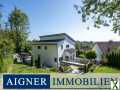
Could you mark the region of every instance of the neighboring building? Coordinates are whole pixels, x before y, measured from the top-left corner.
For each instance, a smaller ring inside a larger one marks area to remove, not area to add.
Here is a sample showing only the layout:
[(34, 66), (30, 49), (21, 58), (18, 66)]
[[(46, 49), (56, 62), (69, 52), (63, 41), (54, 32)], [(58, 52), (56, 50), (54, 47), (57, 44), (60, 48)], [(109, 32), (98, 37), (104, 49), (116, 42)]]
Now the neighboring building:
[(81, 43), (80, 41), (80, 51), (86, 52), (87, 51), (91, 50), (93, 48), (94, 44), (94, 42), (90, 41), (91, 42), (86, 41), (82, 41)]
[(109, 52), (113, 51), (120, 46), (120, 42), (114, 41), (110, 41), (106, 42), (96, 42), (95, 46), (94, 46), (93, 50), (95, 50), (97, 56), (96, 60), (99, 61), (101, 61), (103, 56), (104, 55), (108, 53)]
[(74, 60), (76, 54), (75, 51), (75, 40), (73, 39), (68, 35), (64, 33), (60, 33), (62, 34), (54, 34), (50, 35), (40, 36), (40, 40), (38, 41), (33, 41), (32, 48), (32, 52), (33, 60), (34, 64), (36, 61), (40, 68), (41, 67), (45, 66), (52, 67), (56, 67), (56, 68), (60, 67), (60, 61), (65, 60), (71, 61)]

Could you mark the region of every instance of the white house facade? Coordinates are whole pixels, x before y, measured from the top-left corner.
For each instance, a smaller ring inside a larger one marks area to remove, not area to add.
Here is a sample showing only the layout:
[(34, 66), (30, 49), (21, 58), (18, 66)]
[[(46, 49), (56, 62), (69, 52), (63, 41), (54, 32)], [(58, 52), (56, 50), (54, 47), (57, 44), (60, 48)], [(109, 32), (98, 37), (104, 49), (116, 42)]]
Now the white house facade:
[(75, 40), (74, 40), (68, 35), (64, 33), (60, 33), (62, 34), (54, 34), (50, 35), (40, 36), (40, 40), (38, 41), (33, 41), (32, 46), (32, 53), (34, 65), (36, 64), (40, 67), (46, 66), (49, 67), (53, 67), (57, 68), (60, 67), (60, 61), (65, 60), (70, 60), (68, 61), (74, 60), (76, 54), (75, 53)]
[(97, 57), (96, 56), (96, 61), (101, 61), (105, 55), (109, 53), (110, 52), (114, 51), (115, 50), (119, 47), (120, 47), (120, 42), (118, 41), (111, 41), (111, 40), (107, 42), (96, 42), (96, 43), (93, 49), (96, 53)]
[(95, 50), (96, 55), (96, 59), (95, 60), (99, 62), (102, 60), (102, 54), (103, 54), (101, 50), (98, 45), (99, 44), (95, 44), (95, 46), (93, 48), (94, 52)]

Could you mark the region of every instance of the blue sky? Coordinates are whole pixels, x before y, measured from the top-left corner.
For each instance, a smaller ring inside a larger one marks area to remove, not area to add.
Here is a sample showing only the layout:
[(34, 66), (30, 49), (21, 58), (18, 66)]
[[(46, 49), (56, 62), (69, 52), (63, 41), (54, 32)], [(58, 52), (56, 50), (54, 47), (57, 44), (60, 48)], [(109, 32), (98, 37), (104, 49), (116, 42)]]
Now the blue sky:
[[(103, 27), (99, 29), (94, 28), (92, 25), (93, 22), (91, 21), (87, 23), (83, 23), (81, 19), (80, 14), (79, 16), (73, 6), (75, 4), (80, 4), (80, 0), (0, 0), (0, 4), (4, 5), (3, 6), (3, 13), (4, 17), (2, 18), (6, 19), (10, 13), (11, 9), (12, 11), (15, 5), (16, 6), (22, 10), (28, 15), (30, 24), (30, 32), (29, 39), (39, 39), (37, 38), (41, 35), (45, 35), (59, 33), (66, 33), (68, 34), (76, 40), (85, 41), (101, 41), (116, 40), (120, 40), (120, 36), (116, 34), (109, 30), (111, 29), (110, 27), (108, 28)], [(86, 29), (88, 25), (90, 26), (90, 30), (88, 30)]]

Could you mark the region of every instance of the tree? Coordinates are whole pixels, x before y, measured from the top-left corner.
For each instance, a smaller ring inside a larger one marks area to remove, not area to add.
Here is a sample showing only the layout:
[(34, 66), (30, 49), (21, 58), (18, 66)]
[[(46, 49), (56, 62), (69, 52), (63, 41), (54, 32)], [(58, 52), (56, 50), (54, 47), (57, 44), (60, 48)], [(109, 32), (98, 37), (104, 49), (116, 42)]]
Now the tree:
[(87, 51), (85, 55), (87, 59), (95, 59), (96, 58), (96, 54), (95, 51)]
[(14, 9), (9, 16), (8, 20), (10, 24), (10, 29), (14, 32), (12, 34), (12, 38), (15, 43), (16, 49), (15, 49), (17, 53), (21, 51), (21, 49), (24, 49), (27, 39), (28, 35), (28, 30), (27, 32), (28, 26), (28, 16), (23, 12), (19, 9), (15, 7)]
[(32, 43), (31, 45), (32, 41), (27, 41), (25, 45), (25, 47), (24, 51), (30, 53), (31, 55), (32, 51)]
[(74, 6), (79, 14), (81, 14), (81, 15), (83, 22), (87, 22), (85, 21), (92, 19), (94, 22), (94, 26), (100, 28), (102, 26), (108, 26), (112, 25), (113, 26), (112, 30), (116, 33), (119, 33), (120, 35), (120, 0), (83, 0), (82, 4), (81, 5), (81, 6), (78, 5), (74, 5)]
[(11, 38), (10, 40), (10, 36), (9, 33), (11, 33), (7, 30), (2, 30), (1, 28), (0, 33), (0, 72), (4, 72), (6, 67), (5, 64), (5, 60), (6, 62), (5, 58), (6, 60), (13, 52), (14, 48), (14, 44), (12, 40)]

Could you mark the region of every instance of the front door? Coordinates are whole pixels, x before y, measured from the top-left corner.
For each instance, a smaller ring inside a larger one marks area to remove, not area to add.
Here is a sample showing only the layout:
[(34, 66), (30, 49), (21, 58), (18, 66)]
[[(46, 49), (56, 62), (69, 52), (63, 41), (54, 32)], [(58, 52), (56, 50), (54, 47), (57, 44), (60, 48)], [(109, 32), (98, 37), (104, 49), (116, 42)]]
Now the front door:
[(69, 61), (69, 56), (65, 56), (65, 60), (68, 61)]

